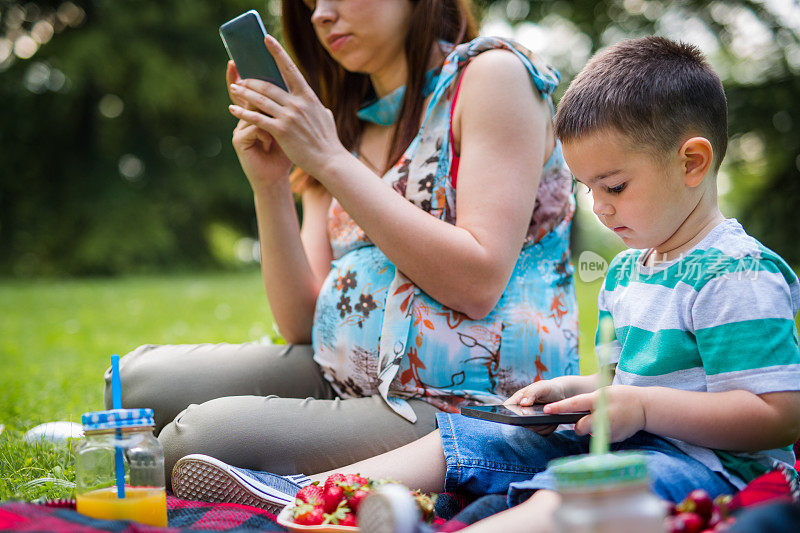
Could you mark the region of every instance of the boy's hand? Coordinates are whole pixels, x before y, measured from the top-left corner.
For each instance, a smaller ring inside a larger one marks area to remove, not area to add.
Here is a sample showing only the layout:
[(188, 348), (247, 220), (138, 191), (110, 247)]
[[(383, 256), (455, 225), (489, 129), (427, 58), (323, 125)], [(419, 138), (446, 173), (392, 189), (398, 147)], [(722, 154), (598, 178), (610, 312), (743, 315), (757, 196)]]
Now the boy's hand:
[[(643, 395), (646, 388), (642, 387), (619, 385), (614, 385), (605, 388), (610, 437), (611, 442), (619, 442), (644, 429), (646, 420)], [(594, 411), (600, 390), (589, 393), (581, 394), (544, 406), (544, 412), (556, 414), (564, 412), (585, 411)], [(580, 419), (575, 425), (575, 434), (582, 435), (591, 433), (593, 413)]]
[[(513, 410), (512, 405), (529, 406), (537, 403), (539, 404), (553, 402), (566, 398), (566, 394), (562, 383), (555, 379), (538, 381), (519, 390), (503, 403)], [(557, 425), (550, 425), (528, 426), (529, 429), (543, 435), (548, 435), (554, 431), (559, 426)]]
[(519, 390), (505, 401), (503, 405), (514, 405), (529, 406), (535, 403), (539, 404), (555, 402), (567, 398), (562, 382), (556, 379), (538, 381)]

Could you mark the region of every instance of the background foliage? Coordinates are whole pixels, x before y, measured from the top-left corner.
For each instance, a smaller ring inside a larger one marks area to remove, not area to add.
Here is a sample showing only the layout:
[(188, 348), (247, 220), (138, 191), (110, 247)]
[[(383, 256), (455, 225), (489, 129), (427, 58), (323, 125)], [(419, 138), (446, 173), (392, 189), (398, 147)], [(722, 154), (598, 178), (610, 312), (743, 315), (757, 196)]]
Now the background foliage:
[[(227, 112), (223, 72), (226, 56), (216, 31), (218, 24), (247, 9), (258, 7), (268, 25), (275, 29), (275, 2), (188, 0), (92, 0), (20, 2), (0, 0), (0, 259), (0, 274), (17, 276), (113, 274), (131, 272), (228, 267), (253, 256), (246, 248), (255, 232), (251, 194), (228, 141), (234, 122)], [(561, 91), (594, 50), (623, 38), (655, 32), (697, 43), (709, 55), (724, 79), (730, 105), (731, 150), (720, 181), (726, 214), (739, 217), (754, 234), (796, 264), (800, 261), (800, 245), (794, 237), (795, 214), (800, 208), (800, 107), (796, 96), (800, 93), (800, 17), (796, 3), (789, 0), (706, 2), (695, 1), (665, 2), (641, 0), (536, 0), (483, 0), (480, 5), (486, 33), (508, 32), (547, 57), (564, 75)], [(593, 246), (597, 239), (591, 232), (591, 216), (577, 240), (579, 248)]]

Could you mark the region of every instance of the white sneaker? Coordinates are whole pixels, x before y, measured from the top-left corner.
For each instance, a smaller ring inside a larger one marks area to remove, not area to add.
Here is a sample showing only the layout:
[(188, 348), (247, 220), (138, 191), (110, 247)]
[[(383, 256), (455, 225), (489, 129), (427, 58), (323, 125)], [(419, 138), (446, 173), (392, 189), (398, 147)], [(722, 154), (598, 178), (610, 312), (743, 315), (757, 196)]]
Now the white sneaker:
[(172, 489), (178, 498), (211, 502), (221, 502), (242, 504), (262, 508), (276, 514), (288, 504), (294, 502), (297, 492), (312, 481), (304, 475), (283, 476), (266, 472), (260, 472), (232, 466), (212, 457), (200, 454), (192, 454), (179, 459), (172, 470)]
[(379, 487), (371, 494), (359, 505), (358, 514), (359, 533), (418, 533), (421, 522), (421, 513), (418, 505), (405, 486), (394, 484), (388, 484)]
[[(82, 438), (84, 434), (82, 425), (74, 422), (62, 421), (55, 422), (48, 422), (34, 427), (27, 431), (23, 436), (23, 441), (33, 443), (39, 440), (43, 440), (55, 443), (65, 443), (69, 438), (78, 439)], [(0, 433), (2, 433), (3, 426), (0, 424)]]

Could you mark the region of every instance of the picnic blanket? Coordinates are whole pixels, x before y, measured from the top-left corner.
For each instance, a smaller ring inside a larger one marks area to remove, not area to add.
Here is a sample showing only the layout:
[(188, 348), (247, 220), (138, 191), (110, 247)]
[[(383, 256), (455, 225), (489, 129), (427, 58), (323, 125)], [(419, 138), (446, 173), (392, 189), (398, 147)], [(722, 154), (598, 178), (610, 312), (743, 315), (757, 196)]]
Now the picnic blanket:
[[(8, 502), (0, 504), (0, 531), (38, 531), (92, 533), (104, 531), (121, 533), (158, 532), (172, 533), (206, 531), (247, 532), (255, 531), (282, 532), (287, 530), (275, 522), (277, 516), (264, 510), (246, 505), (202, 502), (183, 500), (167, 494), (168, 528), (152, 527), (128, 521), (101, 520), (90, 518), (76, 512), (74, 500), (59, 500), (38, 504), (22, 502)], [(448, 518), (455, 515), (473, 499), (461, 494), (442, 494), (438, 496), (436, 508), (438, 516)], [(433, 522), (436, 529), (446, 522), (442, 517)]]
[(0, 505), (0, 531), (37, 531), (91, 533), (102, 531), (123, 533), (166, 532), (174, 533), (204, 531), (246, 532), (257, 531), (282, 532), (287, 530), (275, 522), (275, 516), (267, 511), (246, 505), (200, 502), (184, 500), (168, 495), (167, 499), (168, 519), (169, 528), (147, 526), (129, 521), (92, 519), (76, 512), (74, 500), (50, 502), (45, 504), (35, 504), (20, 502), (10, 502)]
[[(168, 495), (167, 500), (169, 528), (152, 527), (126, 521), (97, 520), (78, 514), (75, 510), (74, 501), (61, 501), (38, 504), (19, 502), (8, 502), (0, 504), (0, 531), (37, 531), (94, 533), (102, 531), (124, 533), (186, 532), (209, 531), (242, 532), (260, 531), (277, 532), (287, 530), (275, 522), (276, 516), (262, 509), (243, 505), (199, 502), (184, 500)], [(506, 508), (506, 495), (488, 495), (474, 501), (465, 494), (440, 494), (435, 505), (438, 518), (429, 530), (443, 532), (453, 532)], [(730, 507), (737, 510), (770, 502), (800, 502), (800, 487), (795, 476), (786, 470), (779, 468), (754, 480), (734, 497)]]

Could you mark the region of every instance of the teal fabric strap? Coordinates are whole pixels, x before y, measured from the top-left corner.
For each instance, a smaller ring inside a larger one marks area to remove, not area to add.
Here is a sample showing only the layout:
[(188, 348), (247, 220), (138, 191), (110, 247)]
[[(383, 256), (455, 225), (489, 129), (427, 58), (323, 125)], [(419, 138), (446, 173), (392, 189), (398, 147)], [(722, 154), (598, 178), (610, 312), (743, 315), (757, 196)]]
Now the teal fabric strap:
[[(390, 125), (396, 122), (399, 114), (405, 92), (405, 84), (380, 99), (375, 98), (369, 101), (357, 112), (357, 116), (362, 120), (381, 125)], [(439, 68), (427, 71), (426, 76), (425, 84), (423, 88), (423, 99), (431, 94), (438, 83)]]

